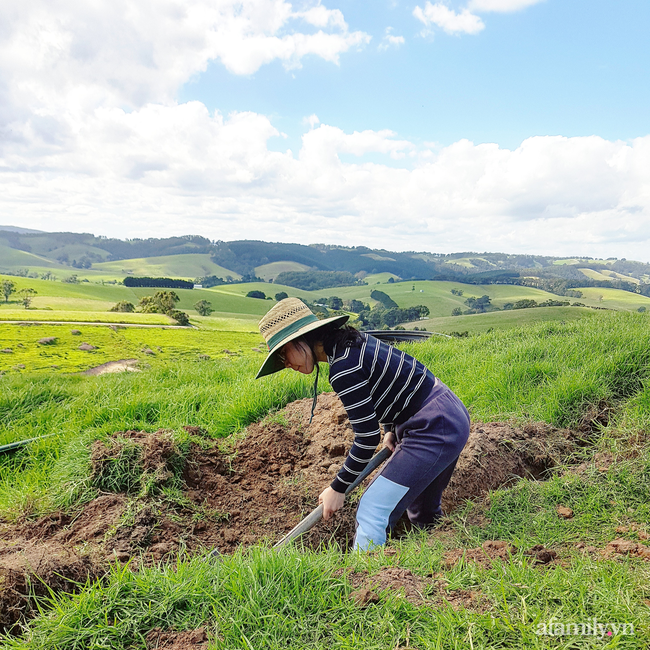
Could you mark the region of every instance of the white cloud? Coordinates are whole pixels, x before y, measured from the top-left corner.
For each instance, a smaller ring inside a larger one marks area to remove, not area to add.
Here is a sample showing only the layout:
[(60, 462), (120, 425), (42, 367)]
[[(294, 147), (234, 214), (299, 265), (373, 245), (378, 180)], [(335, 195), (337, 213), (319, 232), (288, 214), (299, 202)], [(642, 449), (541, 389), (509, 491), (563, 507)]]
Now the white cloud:
[(303, 125), (307, 125), (312, 129), (319, 124), (320, 124), (320, 120), (316, 114), (313, 114), (309, 116), (304, 118), (303, 117), (302, 123)]
[(15, 104), (37, 107), (58, 104), (81, 109), (109, 104), (136, 107), (151, 101), (171, 102), (181, 84), (204, 70), (210, 60), (220, 60), (233, 74), (252, 74), (265, 64), (277, 59), (289, 68), (300, 67), (303, 58), (310, 53), (337, 64), (342, 53), (367, 44), (371, 37), (360, 31), (350, 32), (340, 10), (328, 10), (319, 3), (303, 11), (295, 11), (291, 3), (281, 0), (159, 0), (155, 3), (144, 0), (102, 0), (80, 3), (75, 0), (33, 0), (25, 4), (3, 0), (3, 22), (0, 34), (0, 74)]
[(473, 14), (466, 8), (457, 13), (442, 3), (433, 4), (427, 0), (423, 10), (418, 4), (413, 11), (413, 15), (424, 24), (426, 28), (430, 28), (433, 24), (443, 29), (447, 34), (458, 34), (462, 33), (471, 34), (477, 34), (486, 27), (480, 17)]
[(517, 11), (539, 3), (545, 0), (470, 0), (468, 7), (470, 10), (478, 12), (500, 12), (504, 13)]
[[(29, 4), (2, 0), (4, 19), (0, 26), (0, 208), (4, 222), (47, 230), (89, 231), (119, 237), (162, 236), (195, 232), (217, 239), (245, 238), (366, 245), (405, 250), (492, 250), (650, 258), (650, 136), (626, 143), (590, 138), (537, 137), (526, 140), (514, 151), (462, 140), (447, 147), (416, 145), (387, 130), (364, 130), (348, 133), (333, 125), (321, 124), (316, 114), (305, 118), (305, 131), (299, 153), (275, 151), (279, 132), (266, 116), (249, 112), (226, 115), (209, 111), (201, 102), (175, 103), (177, 88), (216, 58), (235, 73), (249, 74), (273, 59), (296, 67), (307, 53), (336, 63), (341, 53), (369, 41), (367, 34), (349, 31), (341, 13), (314, 3), (299, 11), (283, 0), (161, 0), (151, 5), (142, 0), (117, 0), (80, 3), (69, 0), (33, 0)], [(478, 29), (479, 22), (428, 3), (418, 10), (425, 26), (437, 25), (455, 33)]]
[(399, 47), (405, 43), (405, 40), (403, 36), (396, 36), (392, 34), (393, 28), (388, 26), (385, 31), (384, 37), (378, 47), (379, 51), (383, 51), (387, 50), (391, 47)]
[[(490, 250), (625, 257), (650, 260), (650, 136), (627, 143), (599, 138), (534, 137), (513, 150), (461, 140), (449, 146), (422, 149), (388, 131), (347, 132), (312, 120), (298, 155), (274, 151), (269, 141), (281, 135), (266, 117), (255, 113), (212, 114), (198, 101), (177, 106), (151, 104), (130, 112), (117, 108), (100, 108), (79, 124), (67, 117), (57, 141), (46, 142), (47, 125), (26, 131), (5, 145), (0, 165), (0, 210), (14, 223), (34, 228), (88, 231), (120, 237), (157, 236), (195, 232), (217, 239), (245, 238), (366, 245), (402, 250)], [(409, 162), (398, 162), (408, 152), (416, 154)]]

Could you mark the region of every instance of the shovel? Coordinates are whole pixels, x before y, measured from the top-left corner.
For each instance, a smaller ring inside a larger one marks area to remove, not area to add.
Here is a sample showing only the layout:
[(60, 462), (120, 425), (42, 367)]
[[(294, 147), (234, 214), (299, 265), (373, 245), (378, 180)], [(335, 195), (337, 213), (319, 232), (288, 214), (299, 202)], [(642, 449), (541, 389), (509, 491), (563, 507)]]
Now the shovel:
[[(292, 540), (308, 531), (312, 528), (321, 520), (323, 513), (323, 507), (322, 504), (316, 508), (279, 541), (272, 548), (279, 548), (284, 546)], [(387, 459), (392, 453), (386, 446), (376, 453), (365, 468), (353, 483), (346, 489), (345, 494), (347, 495), (357, 488), (364, 479)]]

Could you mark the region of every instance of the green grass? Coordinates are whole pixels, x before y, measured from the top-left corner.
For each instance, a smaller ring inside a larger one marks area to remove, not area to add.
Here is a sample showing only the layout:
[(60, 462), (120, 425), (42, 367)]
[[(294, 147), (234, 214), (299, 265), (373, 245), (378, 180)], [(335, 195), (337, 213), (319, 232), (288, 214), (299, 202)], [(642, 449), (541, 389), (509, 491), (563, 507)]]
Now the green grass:
[(422, 361), (469, 405), (474, 416), (480, 419), (506, 419), (510, 417), (539, 420), (562, 426), (575, 426), (590, 403), (611, 402), (631, 396), (640, 390), (649, 372), (650, 352), (647, 342), (650, 335), (650, 319), (643, 314), (606, 312), (568, 323), (546, 323), (500, 332), (494, 332), (463, 339), (432, 337), (426, 345), (413, 344), (405, 348)]
[[(0, 353), (0, 371), (11, 374), (37, 372), (55, 373), (60, 372), (77, 372), (100, 365), (108, 361), (123, 359), (138, 359), (149, 364), (172, 362), (187, 360), (197, 361), (200, 355), (207, 355), (212, 358), (224, 358), (228, 356), (227, 350), (232, 353), (257, 356), (263, 356), (253, 350), (263, 341), (259, 333), (248, 331), (146, 328), (120, 328), (115, 331), (109, 327), (80, 325), (75, 326), (46, 324), (38, 325), (0, 325), (3, 349), (12, 349), (11, 353)], [(45, 337), (56, 337), (56, 343), (49, 345), (42, 345), (37, 342)], [(79, 345), (85, 342), (98, 348), (90, 351), (79, 350)], [(72, 335), (72, 329), (80, 330), (82, 335)]]
[(0, 236), (0, 274), (4, 271), (25, 268), (38, 272), (52, 271), (54, 272), (63, 271), (66, 267), (39, 255), (19, 250), (12, 248), (5, 244), (3, 239)]
[[(608, 426), (593, 434), (593, 448), (583, 448), (578, 459), (587, 463), (580, 474), (560, 468), (545, 482), (522, 480), (509, 489), (494, 491), (486, 502), (455, 512), (446, 532), (412, 534), (390, 543), (397, 554), (384, 552), (342, 554), (335, 547), (312, 551), (295, 546), (279, 553), (258, 546), (215, 562), (199, 556), (136, 571), (115, 566), (108, 578), (89, 584), (75, 596), (58, 595), (19, 639), (4, 639), (6, 648), (71, 650), (75, 648), (146, 649), (145, 636), (153, 627), (183, 631), (205, 626), (211, 636), (209, 649), (338, 649), (507, 649), (647, 648), (650, 639), (649, 564), (631, 558), (605, 559), (576, 549), (577, 541), (600, 546), (619, 535), (615, 527), (633, 522), (647, 528), (650, 524), (650, 456), (646, 441), (650, 425), (650, 319), (639, 314), (594, 312), (592, 317), (568, 323), (548, 323), (461, 339), (436, 339), (407, 347), (461, 396), (476, 419), (506, 418), (543, 420), (561, 426), (574, 426), (592, 406), (608, 404), (614, 414)], [(68, 506), (91, 496), (95, 488), (88, 479), (88, 442), (120, 430), (166, 428), (177, 432), (184, 423), (203, 426), (215, 437), (225, 436), (287, 402), (309, 394), (311, 379), (288, 371), (260, 381), (251, 380), (260, 358), (243, 358), (204, 363), (158, 363), (145, 373), (93, 378), (34, 375), (1, 378), (0, 441), (48, 433), (55, 435), (0, 461), (0, 512), (6, 518)], [(344, 568), (376, 574), (384, 567), (398, 567), (422, 578), (428, 605), (409, 604), (395, 589), (382, 592), (378, 603), (361, 610), (349, 597), (352, 590)], [(450, 568), (442, 562), (447, 548), (474, 548), (487, 539), (505, 539), (521, 550), (485, 569), (463, 561)], [(634, 624), (635, 635), (547, 637), (535, 633), (543, 623), (581, 624), (596, 617), (600, 623)], [(559, 562), (538, 568), (522, 551), (540, 542), (559, 552)], [(460, 590), (477, 594), (475, 604), (456, 609), (437, 597)], [(604, 472), (590, 459), (594, 451), (610, 453), (616, 461)], [(558, 504), (573, 508), (575, 517), (564, 521), (555, 513)], [(475, 522), (477, 510), (489, 518), (480, 526)]]
[(211, 260), (210, 255), (206, 254), (181, 254), (177, 255), (120, 260), (93, 264), (93, 277), (117, 278), (121, 280), (128, 275), (154, 277), (171, 277), (191, 280), (202, 276), (215, 275), (225, 279), (227, 275), (237, 279), (241, 277), (238, 273), (224, 268), (216, 264)]
[[(451, 313), (454, 308), (466, 309), (465, 300), (470, 297), (490, 296), (494, 305), (498, 307), (524, 299), (533, 299), (540, 302), (550, 299), (557, 300), (558, 296), (534, 288), (511, 285), (467, 285), (456, 282), (422, 281), (388, 283), (389, 274), (378, 274), (367, 277), (368, 285), (336, 288), (310, 292), (271, 283), (253, 283), (225, 285), (207, 289), (175, 289), (180, 299), (177, 307), (188, 313), (194, 323), (215, 329), (219, 321), (234, 319), (251, 322), (251, 328), (255, 329), (254, 323), (273, 306), (275, 294), (283, 290), (291, 297), (301, 297), (311, 301), (336, 295), (344, 300), (357, 299), (372, 305), (377, 303), (369, 296), (375, 288), (384, 291), (403, 308), (422, 304), (430, 309), (430, 320), (423, 326), (436, 331), (484, 331), (492, 327), (511, 327), (514, 322), (522, 324), (548, 319), (551, 315), (563, 320), (578, 318), (583, 313), (565, 310), (540, 312), (532, 316), (520, 310), (504, 315), (488, 315), (482, 319), (452, 320)], [(19, 289), (32, 286), (37, 292), (30, 311), (22, 309), (15, 294), (8, 304), (0, 301), (0, 320), (32, 320), (106, 322), (144, 322), (164, 324), (168, 320), (158, 315), (154, 321), (137, 314), (125, 314), (115, 315), (107, 310), (119, 301), (126, 300), (136, 305), (142, 296), (154, 294), (155, 289), (103, 284), (101, 279), (73, 284), (29, 278), (9, 277)], [(650, 298), (614, 289), (581, 288), (586, 297), (578, 300), (588, 306), (622, 310), (635, 310), (642, 306), (650, 307)], [(211, 302), (214, 312), (209, 320), (199, 319), (193, 305), (200, 300)], [(263, 291), (271, 300), (250, 299), (245, 295), (252, 290)], [(451, 289), (463, 290), (463, 296), (452, 295)], [(433, 321), (443, 318), (447, 319), (441, 325)]]
[(255, 268), (255, 275), (262, 278), (266, 281), (272, 280), (280, 273), (285, 272), (306, 271), (310, 270), (310, 266), (301, 263), (290, 261), (279, 261), (262, 265)]
[(583, 297), (578, 300), (583, 303), (613, 309), (621, 309), (634, 310), (641, 306), (650, 307), (650, 298), (642, 295), (613, 289), (598, 287), (581, 287), (577, 289), (583, 293)]
[[(12, 460), (0, 480), (0, 514), (8, 515), (27, 493), (36, 510), (43, 511), (53, 502), (46, 476), (56, 463), (67, 466), (66, 448), (79, 440), (129, 428), (178, 428), (186, 424), (203, 426), (215, 437), (227, 435), (296, 397), (308, 395), (310, 379), (288, 371), (256, 382), (252, 379), (264, 355), (250, 351), (244, 357), (198, 362), (198, 352), (219, 354), (222, 349), (215, 332), (215, 348), (209, 349), (205, 332), (126, 329), (108, 333), (124, 346), (124, 357), (145, 358), (152, 368), (144, 372), (94, 378), (20, 374), (12, 371), (2, 378), (3, 390), (0, 406), (0, 442), (7, 442), (53, 433), (54, 437), (34, 450), (28, 449), (14, 457), (24, 470), (17, 474)], [(406, 347), (461, 397), (475, 418), (486, 420), (512, 418), (541, 420), (561, 426), (575, 426), (591, 404), (614, 403), (636, 394), (648, 377), (650, 320), (643, 315), (606, 313), (567, 324), (544, 324), (463, 339), (433, 338), (427, 342)], [(71, 347), (92, 334), (87, 327), (82, 337), (63, 336), (56, 346), (40, 348), (33, 341), (27, 351), (46, 366), (56, 363), (53, 356), (41, 359), (41, 355), (68, 354), (69, 363), (76, 363)], [(94, 366), (105, 359), (92, 352)], [(147, 346), (156, 353), (143, 357), (143, 347)]]
[(101, 311), (42, 309), (5, 308), (0, 309), (0, 327), (3, 327), (1, 321), (44, 322), (95, 323), (126, 323), (148, 325), (176, 325), (176, 322), (163, 314), (150, 314)]
[[(401, 545), (399, 559), (378, 555), (342, 557), (333, 549), (321, 553), (256, 549), (215, 562), (197, 558), (170, 566), (137, 571), (115, 567), (106, 584), (94, 583), (77, 596), (59, 599), (52, 614), (32, 623), (27, 639), (8, 642), (7, 648), (146, 648), (145, 635), (155, 627), (182, 631), (206, 625), (212, 637), (209, 647), (216, 650), (275, 650), (294, 649), (381, 650), (399, 648), (437, 649), (536, 648), (643, 648), (647, 632), (647, 615), (639, 598), (648, 593), (641, 577), (628, 566), (576, 558), (568, 568), (557, 567), (542, 573), (520, 555), (487, 571), (467, 566), (446, 572), (446, 591), (471, 590), (480, 593), (486, 611), (453, 608), (448, 604), (417, 606), (408, 602), (397, 592), (383, 591), (378, 604), (360, 610), (350, 597), (352, 589), (340, 570), (342, 566), (375, 573), (383, 566), (398, 566), (423, 578), (440, 567), (441, 546), (413, 539)], [(554, 618), (568, 622), (587, 621), (595, 616), (602, 621), (633, 623), (637, 634), (595, 639), (567, 637), (555, 639), (535, 634), (539, 624)]]
[(565, 259), (555, 260), (554, 259), (553, 264), (558, 265), (573, 265), (581, 263), (587, 263), (601, 265), (605, 266), (607, 265), (611, 265), (617, 260), (613, 259), (607, 259), (607, 260), (587, 258), (569, 258)]
[[(119, 285), (110, 285), (93, 282), (74, 284), (36, 279), (6, 276), (0, 276), (0, 280), (8, 279), (15, 283), (17, 291), (26, 287), (31, 287), (37, 291), (32, 304), (35, 309), (25, 310), (19, 302), (16, 293), (12, 294), (8, 303), (0, 302), (0, 320), (80, 320), (116, 322), (145, 322), (166, 324), (170, 321), (162, 315), (154, 315), (158, 320), (143, 320), (144, 315), (123, 313), (117, 315), (107, 310), (119, 301), (128, 301), (136, 305), (143, 296), (155, 294), (156, 288), (132, 288)], [(245, 298), (246, 293), (255, 285), (228, 285), (228, 287), (241, 287), (238, 291), (225, 290), (220, 287), (208, 289), (174, 289), (181, 300), (176, 307), (186, 312), (192, 317), (198, 316), (193, 306), (200, 300), (206, 300), (212, 304), (214, 318), (259, 318), (275, 303), (252, 298)], [(55, 318), (55, 312), (69, 311), (71, 316)], [(105, 312), (105, 317), (91, 316), (89, 312)], [(263, 284), (266, 289), (276, 285)], [(75, 312), (80, 312), (76, 318), (71, 315)], [(38, 314), (29, 318), (28, 313)], [(278, 286), (276, 292), (283, 288)]]
[(546, 308), (534, 308), (492, 312), (452, 317), (431, 318), (402, 324), (407, 330), (414, 327), (424, 328), (428, 331), (445, 334), (456, 332), (462, 333), (466, 331), (470, 334), (484, 333), (494, 329), (505, 330), (545, 322), (567, 322), (591, 316), (596, 312), (585, 308), (567, 307), (550, 307)]

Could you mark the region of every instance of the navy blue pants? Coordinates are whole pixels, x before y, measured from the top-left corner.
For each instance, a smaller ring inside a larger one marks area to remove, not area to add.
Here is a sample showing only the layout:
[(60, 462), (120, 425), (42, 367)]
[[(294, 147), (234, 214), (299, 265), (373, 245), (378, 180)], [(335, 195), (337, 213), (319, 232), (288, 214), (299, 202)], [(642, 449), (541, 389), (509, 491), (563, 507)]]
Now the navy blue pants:
[(460, 453), (465, 445), (469, 435), (470, 419), (466, 408), (457, 396), (439, 379), (418, 412), (406, 421), (395, 426), (397, 445), (389, 460), (362, 496), (356, 515), (357, 525), (354, 548), (364, 550), (373, 545), (384, 545), (387, 535), (405, 511), (413, 525), (420, 527), (425, 527), (434, 523), (441, 515), (441, 497), (450, 480)]

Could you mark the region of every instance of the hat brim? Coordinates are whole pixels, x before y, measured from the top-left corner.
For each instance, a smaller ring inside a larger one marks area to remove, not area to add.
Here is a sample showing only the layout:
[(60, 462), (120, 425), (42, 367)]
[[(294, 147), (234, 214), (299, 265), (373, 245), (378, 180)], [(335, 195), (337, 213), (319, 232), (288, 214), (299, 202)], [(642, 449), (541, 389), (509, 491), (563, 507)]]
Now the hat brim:
[(256, 379), (272, 374), (286, 368), (278, 357), (278, 353), (285, 344), (307, 333), (326, 326), (334, 327), (342, 325), (349, 320), (349, 315), (343, 315), (320, 320), (309, 324), (292, 334), (281, 340), (269, 354), (263, 363), (255, 378)]

